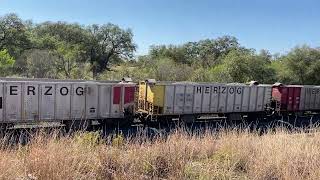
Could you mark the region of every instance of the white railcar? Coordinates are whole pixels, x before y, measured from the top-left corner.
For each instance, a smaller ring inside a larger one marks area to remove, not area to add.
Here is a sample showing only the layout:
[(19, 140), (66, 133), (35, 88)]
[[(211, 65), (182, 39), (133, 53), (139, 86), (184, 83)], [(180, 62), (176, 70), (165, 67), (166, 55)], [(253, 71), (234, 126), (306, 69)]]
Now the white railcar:
[(112, 118), (124, 118), (125, 114), (123, 113), (130, 111), (133, 115), (134, 96), (135, 84), (133, 83), (99, 81), (87, 81), (77, 80), (73, 81), (57, 80), (40, 80), (22, 79), (24, 80), (10, 78), (12, 79), (2, 79), (0, 82), (0, 123), (38, 122), (47, 121), (100, 119), (98, 120)]

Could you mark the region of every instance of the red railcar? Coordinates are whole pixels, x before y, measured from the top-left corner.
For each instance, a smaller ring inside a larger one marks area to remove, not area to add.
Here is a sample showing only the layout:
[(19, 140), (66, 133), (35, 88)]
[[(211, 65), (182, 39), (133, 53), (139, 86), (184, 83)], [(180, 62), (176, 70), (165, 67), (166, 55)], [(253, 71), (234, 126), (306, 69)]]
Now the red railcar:
[(281, 111), (287, 111), (289, 112), (298, 111), (300, 110), (301, 90), (303, 86), (293, 85), (284, 85), (280, 83), (277, 83), (273, 85), (272, 92), (272, 96), (275, 101), (276, 101), (277, 105), (277, 109)]

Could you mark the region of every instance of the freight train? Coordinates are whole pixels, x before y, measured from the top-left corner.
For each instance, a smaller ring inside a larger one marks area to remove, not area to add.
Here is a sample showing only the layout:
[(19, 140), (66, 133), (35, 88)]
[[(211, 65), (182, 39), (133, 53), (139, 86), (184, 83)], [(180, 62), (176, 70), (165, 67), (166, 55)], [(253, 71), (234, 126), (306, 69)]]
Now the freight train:
[(285, 85), (278, 83), (271, 85), (263, 84), (253, 81), (247, 84), (235, 83), (205, 83), (183, 82), (158, 82), (152, 79), (136, 83), (132, 82), (130, 78), (124, 78), (120, 81), (95, 81), (73, 80), (31, 79), (9, 78), (0, 78), (0, 126), (2, 130), (15, 124), (46, 122), (60, 122), (68, 128), (77, 127), (90, 127), (93, 121), (103, 125), (113, 124), (124, 125), (129, 125), (136, 119), (143, 123), (155, 121), (166, 121), (174, 119), (178, 119), (184, 122), (193, 122), (202, 116), (213, 116), (224, 117), (231, 121), (245, 119), (249, 121), (259, 118), (284, 115), (300, 115), (307, 112), (320, 112), (320, 86), (309, 86)]

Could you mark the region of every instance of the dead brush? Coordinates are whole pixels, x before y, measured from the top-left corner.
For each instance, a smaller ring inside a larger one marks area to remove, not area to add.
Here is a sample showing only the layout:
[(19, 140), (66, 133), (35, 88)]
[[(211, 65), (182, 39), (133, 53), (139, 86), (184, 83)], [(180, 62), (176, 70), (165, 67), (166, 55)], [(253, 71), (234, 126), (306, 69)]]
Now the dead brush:
[(247, 129), (221, 129), (217, 132), (212, 129), (205, 131), (189, 131), (180, 129), (166, 135), (158, 135), (151, 138), (147, 137), (145, 131), (129, 137), (117, 134), (110, 136), (103, 140), (99, 137), (98, 133), (77, 133), (71, 136), (63, 136), (53, 133), (49, 134), (40, 132), (33, 135), (27, 145), (7, 146), (6, 142), (1, 144), (0, 157), (0, 179), (317, 179), (320, 175), (320, 135), (318, 127), (313, 127), (311, 132), (307, 133), (303, 129), (287, 130), (283, 128), (276, 128), (266, 132), (262, 135), (258, 132), (253, 132)]

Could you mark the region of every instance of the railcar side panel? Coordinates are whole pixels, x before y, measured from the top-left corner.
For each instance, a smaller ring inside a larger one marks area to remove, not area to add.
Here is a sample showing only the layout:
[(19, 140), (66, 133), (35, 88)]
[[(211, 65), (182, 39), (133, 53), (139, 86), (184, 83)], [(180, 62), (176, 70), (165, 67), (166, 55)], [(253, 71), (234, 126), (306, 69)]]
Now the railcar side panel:
[(4, 114), (3, 114), (5, 107), (5, 100), (3, 92), (4, 87), (2, 82), (0, 82), (0, 122), (5, 120), (4, 118)]
[(175, 85), (175, 90), (174, 94), (175, 92), (174, 99), (174, 105), (173, 110), (175, 114), (179, 114), (183, 113), (184, 106), (185, 90), (185, 86), (181, 85)]
[(212, 91), (211, 89), (211, 97), (210, 102), (211, 100), (210, 108), (210, 112), (218, 112), (219, 102), (219, 94), (220, 94), (218, 90), (219, 89), (218, 86), (215, 85), (211, 87)]
[(315, 107), (315, 103), (316, 97), (315, 90), (312, 86), (312, 88), (309, 88), (310, 98), (310, 108), (311, 110), (315, 110), (316, 108)]
[(256, 106), (255, 110), (258, 111), (264, 111), (264, 101), (265, 97), (264, 99), (265, 93), (265, 87), (261, 86), (258, 86), (257, 88), (258, 90), (257, 95)]
[(70, 100), (71, 96), (70, 95), (71, 85), (68, 83), (58, 83), (56, 86), (56, 119), (63, 120), (71, 119), (71, 104)]
[(311, 99), (310, 101), (311, 96), (310, 89), (308, 87), (304, 87), (305, 91), (305, 103), (304, 101), (305, 105), (305, 110), (310, 110), (310, 106), (311, 108), (310, 103)]
[(6, 120), (9, 121), (17, 121), (21, 120), (21, 116), (22, 112), (21, 113), (22, 105), (21, 99), (22, 93), (22, 87), (20, 82), (9, 82), (7, 83), (6, 84), (6, 94), (5, 92), (6, 98)]
[(241, 109), (242, 104), (243, 92), (243, 87), (239, 86), (235, 86), (235, 95), (234, 108), (234, 112), (239, 112), (243, 111)]
[(98, 85), (96, 84), (90, 83), (86, 83), (86, 117), (88, 119), (94, 119), (98, 118), (97, 115), (99, 101), (98, 94)]
[(101, 85), (99, 91), (99, 114), (100, 112), (99, 116), (102, 118), (106, 118), (110, 117), (111, 105), (113, 103), (112, 100), (112, 85)]
[(264, 102), (264, 106), (269, 105), (270, 105), (272, 97), (272, 87), (270, 86), (265, 86), (265, 91)]
[(83, 120), (86, 116), (86, 112), (85, 101), (86, 101), (85, 96), (85, 84), (81, 83), (76, 83), (72, 85), (71, 102), (71, 119)]
[[(113, 96), (113, 103), (111, 105), (111, 117), (118, 118), (123, 117), (123, 110), (124, 94), (124, 90), (122, 85), (114, 85), (112, 89)], [(153, 95), (150, 95), (150, 93), (146, 96), (148, 96), (149, 102), (151, 102), (153, 101), (151, 97), (153, 97)], [(150, 92), (152, 92), (151, 90)]]
[(301, 96), (300, 98), (301, 92), (301, 87), (295, 87), (294, 90), (293, 106), (293, 111), (299, 111), (300, 100)]
[(227, 100), (227, 86), (223, 85), (220, 85), (219, 88), (219, 99), (218, 112), (224, 113), (226, 112)]
[(174, 86), (172, 85), (166, 85), (165, 88), (165, 100), (164, 113), (167, 114), (173, 114), (174, 97)]
[(244, 112), (248, 112), (249, 110), (249, 108), (250, 96), (251, 98), (250, 93), (250, 87), (246, 86), (244, 87), (243, 88), (243, 92), (242, 90), (243, 95), (242, 100), (241, 111)]
[(249, 87), (250, 89), (250, 94), (249, 92), (250, 96), (249, 107), (249, 112), (253, 112), (256, 111), (257, 100), (258, 88), (255, 86), (251, 86)]
[(317, 110), (320, 110), (320, 87), (315, 87), (317, 88), (316, 93), (316, 101), (315, 105)]
[(202, 103), (201, 112), (204, 113), (209, 113), (210, 111), (211, 97), (210, 99), (211, 91), (211, 87), (208, 85), (206, 85), (202, 87), (202, 92), (203, 90), (202, 97)]
[(185, 92), (185, 100), (184, 109), (184, 113), (189, 114), (191, 114), (193, 110), (193, 96), (194, 90), (193, 86), (189, 85), (186, 85)]
[(124, 104), (130, 104), (134, 102), (135, 88), (134, 86), (127, 86), (126, 84), (125, 89), (124, 100)]
[(24, 106), (23, 115), (23, 120), (29, 120), (27, 121), (34, 120), (39, 120), (39, 113), (40, 115), (39, 108), (39, 99), (40, 95), (39, 90), (39, 84), (35, 82), (25, 82), (23, 86), (24, 90), (24, 101), (23, 108)]
[(47, 83), (41, 83), (40, 86), (40, 90), (41, 94), (40, 99), (40, 120), (51, 120), (55, 119), (55, 98), (56, 94), (55, 89), (55, 84)]
[(202, 102), (202, 98), (203, 88), (201, 85), (197, 85), (193, 87), (195, 88), (194, 92), (195, 90), (194, 96), (193, 111), (195, 113), (201, 113)]
[(305, 110), (305, 96), (306, 98), (305, 93), (306, 95), (305, 88), (303, 87), (301, 87), (300, 92), (300, 97), (299, 110), (301, 111)]
[(227, 107), (226, 112), (233, 112), (234, 107), (235, 93), (236, 93), (235, 91), (235, 87), (233, 86), (227, 86), (227, 105), (226, 103)]

